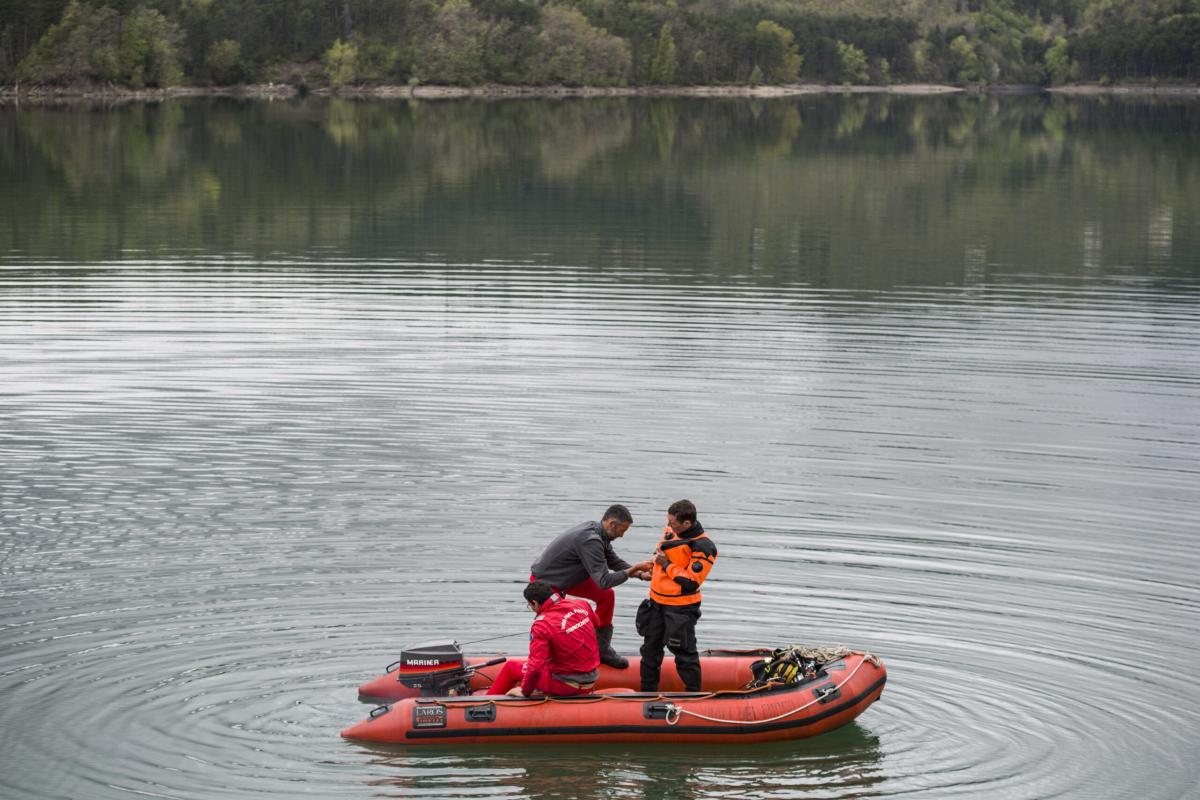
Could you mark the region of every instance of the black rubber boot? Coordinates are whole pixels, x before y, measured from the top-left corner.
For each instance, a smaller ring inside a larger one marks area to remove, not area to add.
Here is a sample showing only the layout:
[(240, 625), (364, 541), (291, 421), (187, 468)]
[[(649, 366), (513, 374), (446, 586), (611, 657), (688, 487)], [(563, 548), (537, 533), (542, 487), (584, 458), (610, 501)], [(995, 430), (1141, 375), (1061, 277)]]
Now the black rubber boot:
[(626, 669), (629, 665), (628, 660), (614, 651), (611, 645), (613, 630), (612, 625), (596, 628), (601, 663), (619, 669)]

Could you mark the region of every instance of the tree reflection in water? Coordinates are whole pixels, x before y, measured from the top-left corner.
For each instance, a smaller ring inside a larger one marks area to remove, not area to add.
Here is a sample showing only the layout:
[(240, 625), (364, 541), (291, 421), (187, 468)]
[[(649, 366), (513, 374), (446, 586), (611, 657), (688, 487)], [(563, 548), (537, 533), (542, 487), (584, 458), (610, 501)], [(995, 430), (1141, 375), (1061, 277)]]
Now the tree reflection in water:
[(82, 264), (128, 257), (244, 254), (260, 260), (323, 257), (470, 264), (513, 262), (670, 273), (673, 278), (855, 288), (977, 283), (1004, 269), (1047, 274), (1120, 274), (1124, 263), (1149, 263), (1163, 277), (1190, 275), (1189, 255), (1200, 249), (1198, 118), (1185, 102), (1024, 97), (916, 97), (878, 96), (801, 96), (776, 100), (604, 98), (582, 100), (358, 101), (313, 98), (284, 102), (195, 99), (97, 109), (75, 105), (0, 110), (0, 178), (23, 189), (0, 197), (0, 251)]

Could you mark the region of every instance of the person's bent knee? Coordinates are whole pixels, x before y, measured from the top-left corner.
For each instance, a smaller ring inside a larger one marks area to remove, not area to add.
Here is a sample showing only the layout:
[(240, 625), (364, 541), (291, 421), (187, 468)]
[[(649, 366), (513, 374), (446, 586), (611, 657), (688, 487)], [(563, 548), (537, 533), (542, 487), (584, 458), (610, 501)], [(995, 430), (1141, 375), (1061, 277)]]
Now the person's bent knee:
[(612, 626), (615, 610), (615, 594), (614, 590), (610, 588), (600, 592), (596, 600), (596, 613), (601, 627)]

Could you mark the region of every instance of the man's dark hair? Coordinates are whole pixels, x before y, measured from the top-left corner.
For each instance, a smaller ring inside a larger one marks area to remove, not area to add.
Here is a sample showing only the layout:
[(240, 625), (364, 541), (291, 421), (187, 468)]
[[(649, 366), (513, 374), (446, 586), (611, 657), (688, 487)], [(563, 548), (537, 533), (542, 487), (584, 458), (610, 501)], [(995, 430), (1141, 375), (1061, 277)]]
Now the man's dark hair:
[(682, 499), (671, 504), (667, 513), (682, 522), (695, 522), (697, 518), (697, 510), (695, 505), (690, 500)]
[(539, 606), (546, 602), (554, 593), (554, 588), (548, 583), (541, 581), (535, 581), (528, 584), (523, 591), (523, 596), (527, 601), (534, 602)]
[(602, 517), (602, 521), (612, 519), (620, 523), (625, 523), (632, 524), (633, 519), (631, 514), (626, 506), (619, 504), (614, 504), (607, 509)]

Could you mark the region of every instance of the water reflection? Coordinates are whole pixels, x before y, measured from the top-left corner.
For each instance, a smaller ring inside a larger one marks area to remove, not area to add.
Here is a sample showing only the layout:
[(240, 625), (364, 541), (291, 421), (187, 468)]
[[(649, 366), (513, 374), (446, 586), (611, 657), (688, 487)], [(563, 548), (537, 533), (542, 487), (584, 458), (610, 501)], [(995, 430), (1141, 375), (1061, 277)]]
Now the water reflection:
[(784, 798), (802, 796), (859, 798), (877, 796), (875, 789), (883, 781), (880, 739), (854, 722), (844, 728), (816, 739), (739, 748), (700, 745), (635, 748), (610, 745), (561, 745), (535, 749), (518, 745), (448, 750), (351, 745), (371, 753), (370, 770), (378, 776), (368, 781), (375, 797), (518, 797), (532, 800), (571, 797), (581, 800), (699, 800), (703, 798)]
[(134, 105), (103, 113), (73, 107), (0, 110), (0, 178), (25, 190), (3, 196), (0, 250), (27, 259), (108, 260), (136, 253), (238, 252), (261, 256), (322, 252), (425, 261), (539, 260), (545, 263), (665, 267), (684, 279), (697, 275), (761, 284), (798, 282), (825, 287), (884, 287), (908, 283), (969, 285), (1017, 269), (1045, 274), (1118, 275), (1127, 263), (1147, 263), (1164, 278), (1194, 276), (1200, 243), (1200, 122), (1185, 101), (1148, 103), (1013, 97), (917, 98), (885, 95), (764, 100), (608, 99), (559, 101), (371, 102), (314, 99), (272, 104), (218, 99)]

